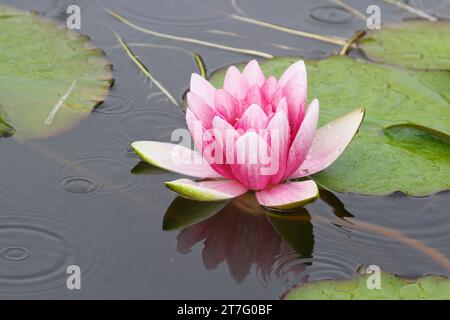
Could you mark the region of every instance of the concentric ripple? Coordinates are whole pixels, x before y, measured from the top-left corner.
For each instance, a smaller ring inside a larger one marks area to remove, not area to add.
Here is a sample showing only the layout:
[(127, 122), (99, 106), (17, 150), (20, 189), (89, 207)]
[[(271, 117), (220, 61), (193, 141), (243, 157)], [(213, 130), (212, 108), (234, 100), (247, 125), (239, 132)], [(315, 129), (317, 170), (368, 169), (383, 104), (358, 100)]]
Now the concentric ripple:
[(146, 110), (141, 110), (112, 117), (109, 120), (106, 126), (110, 132), (109, 136), (125, 148), (129, 148), (129, 146), (133, 141), (144, 140), (170, 141), (173, 131), (182, 128), (186, 128), (184, 113), (178, 109), (165, 106), (166, 107), (147, 107)]
[(60, 221), (33, 214), (18, 212), (1, 212), (0, 218), (0, 298), (23, 298), (60, 296), (67, 292), (66, 283), (67, 276), (66, 270), (69, 265), (79, 265), (82, 271), (83, 281), (86, 287), (92, 286), (105, 271), (105, 266), (99, 260), (98, 254), (105, 254), (89, 243), (78, 230), (74, 230)]
[(105, 102), (95, 108), (93, 112), (103, 114), (113, 114), (111, 115), (126, 113), (132, 111), (135, 105), (135, 102), (133, 98), (127, 95), (118, 93), (110, 93), (107, 98)]
[(87, 177), (69, 176), (70, 177), (65, 177), (61, 179), (58, 183), (59, 188), (63, 191), (75, 195), (85, 195), (95, 193), (99, 187), (96, 182), (91, 179)]
[(311, 18), (317, 21), (322, 22), (334, 24), (342, 24), (350, 22), (353, 18), (352, 14), (343, 8), (333, 5), (321, 5), (315, 7), (311, 9), (310, 14)]
[[(355, 276), (361, 266), (377, 265), (384, 271), (395, 273), (405, 277), (418, 277), (428, 274), (438, 274), (450, 276), (450, 220), (442, 208), (450, 205), (448, 192), (425, 198), (413, 198), (402, 195), (396, 195), (385, 197), (365, 197), (353, 195), (339, 195), (340, 199), (324, 190), (322, 199), (307, 207), (311, 221), (287, 215), (269, 219), (280, 235), (282, 241), (277, 254), (273, 256), (270, 272), (258, 273), (261, 284), (275, 291), (280, 292), (304, 282), (328, 279), (347, 279)], [(240, 225), (242, 233), (253, 227)], [(259, 232), (270, 232), (268, 228)], [(341, 201), (350, 205), (344, 205)]]
[(28, 260), (31, 256), (31, 254), (28, 248), (22, 246), (10, 245), (4, 247), (0, 249), (0, 257), (8, 261), (23, 261)]
[(119, 153), (118, 155), (102, 154), (92, 154), (76, 159), (63, 161), (56, 170), (58, 177), (57, 185), (61, 191), (74, 195), (85, 195), (89, 194), (108, 195), (133, 192), (142, 189), (149, 182), (149, 178), (145, 176), (130, 175), (130, 170), (136, 164), (136, 160)]

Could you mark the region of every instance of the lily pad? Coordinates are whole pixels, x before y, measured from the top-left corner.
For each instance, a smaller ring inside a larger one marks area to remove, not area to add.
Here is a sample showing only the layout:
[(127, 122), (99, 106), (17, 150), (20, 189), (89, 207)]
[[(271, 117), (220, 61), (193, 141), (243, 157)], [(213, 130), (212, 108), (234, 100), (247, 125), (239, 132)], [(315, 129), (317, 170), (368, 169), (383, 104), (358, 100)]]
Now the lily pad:
[(41, 138), (50, 136), (73, 127), (83, 119), (89, 115), (93, 108), (104, 100), (112, 83), (111, 66), (105, 58), (103, 51), (93, 46), (88, 37), (80, 35), (34, 13), (16, 10), (8, 7), (0, 6), (0, 103), (3, 107), (18, 135), (28, 138)]
[(441, 69), (450, 70), (450, 22), (446, 21), (436, 22), (413, 20), (391, 25), (383, 26), (383, 28), (378, 30), (369, 31), (367, 35), (359, 41), (359, 46), (369, 59), (385, 63), (393, 64), (409, 68), (420, 69)]
[(366, 274), (354, 279), (342, 281), (330, 280), (317, 281), (304, 284), (299, 286), (286, 294), (285, 299), (290, 300), (423, 300), (428, 299), (439, 300), (450, 299), (450, 281), (444, 277), (432, 275), (420, 278), (416, 280), (405, 279), (392, 274), (382, 272), (380, 275), (380, 288), (369, 286), (373, 289), (369, 289), (368, 282), (373, 283), (375, 274)]
[[(366, 116), (358, 133), (348, 148), (338, 160), (328, 168), (312, 177), (318, 184), (335, 191), (374, 195), (388, 194), (399, 191), (416, 196), (423, 196), (450, 189), (450, 99), (450, 71), (423, 71), (406, 69), (344, 57), (333, 56), (323, 60), (306, 61), (308, 76), (308, 101), (318, 97), (321, 106), (319, 124), (321, 126), (359, 107), (366, 107)], [(266, 75), (280, 76), (289, 65), (301, 58), (297, 57), (280, 57), (260, 63)], [(211, 81), (217, 88), (222, 86), (225, 71), (221, 69), (212, 75)]]

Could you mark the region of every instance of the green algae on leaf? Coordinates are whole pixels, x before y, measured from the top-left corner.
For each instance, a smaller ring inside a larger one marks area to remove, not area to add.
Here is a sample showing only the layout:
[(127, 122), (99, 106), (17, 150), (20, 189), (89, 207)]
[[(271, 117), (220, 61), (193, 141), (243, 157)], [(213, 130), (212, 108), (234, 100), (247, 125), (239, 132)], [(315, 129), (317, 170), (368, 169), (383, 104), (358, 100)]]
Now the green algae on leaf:
[[(429, 71), (411, 70), (387, 65), (383, 65), (345, 57), (333, 56), (323, 60), (306, 61), (308, 76), (308, 101), (318, 97), (321, 106), (319, 122), (319, 127), (357, 108), (364, 107), (366, 111), (365, 119), (358, 133), (348, 148), (338, 160), (328, 168), (312, 177), (318, 184), (335, 191), (374, 195), (382, 195), (400, 191), (410, 195), (423, 196), (450, 189), (450, 142), (444, 138), (450, 134), (450, 71)], [(266, 75), (273, 75), (279, 78), (288, 65), (302, 58), (296, 57), (278, 57), (272, 60), (262, 62), (261, 66)], [(225, 69), (213, 73), (211, 81), (216, 87), (222, 86)], [(413, 128), (404, 125), (414, 124)]]
[(369, 286), (373, 289), (369, 289), (368, 283), (373, 281), (375, 274), (366, 274), (350, 280), (325, 280), (312, 282), (300, 285), (289, 292), (284, 298), (288, 300), (423, 300), (428, 299), (439, 300), (450, 299), (450, 282), (447, 278), (439, 276), (431, 275), (420, 278), (416, 280), (402, 278), (392, 274), (382, 272), (380, 275), (380, 288)]
[(105, 58), (103, 51), (93, 46), (88, 37), (80, 35), (34, 13), (16, 10), (8, 7), (0, 6), (0, 103), (8, 115), (18, 135), (27, 138), (41, 138), (51, 136), (71, 128), (90, 114), (93, 108), (104, 100), (112, 83), (111, 66)]
[(369, 58), (375, 61), (417, 69), (441, 69), (450, 70), (450, 21), (433, 22), (416, 20), (418, 21), (406, 21), (397, 24), (385, 26), (381, 29), (377, 30), (369, 31), (367, 35), (359, 41), (359, 46)]

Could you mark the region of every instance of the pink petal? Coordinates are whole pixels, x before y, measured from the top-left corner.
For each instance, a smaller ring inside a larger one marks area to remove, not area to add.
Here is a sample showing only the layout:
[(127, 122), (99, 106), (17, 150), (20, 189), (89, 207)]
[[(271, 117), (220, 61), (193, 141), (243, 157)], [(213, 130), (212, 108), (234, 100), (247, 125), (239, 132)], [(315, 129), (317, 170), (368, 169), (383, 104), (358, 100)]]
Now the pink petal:
[(245, 193), (248, 189), (236, 181), (230, 180), (220, 180), (202, 181), (198, 182), (187, 179), (178, 179), (170, 182), (166, 182), (166, 186), (172, 190), (187, 198), (198, 201), (220, 201), (235, 198)]
[(193, 138), (195, 146), (199, 149), (198, 150), (202, 151), (204, 147), (203, 138), (205, 134), (205, 129), (200, 121), (192, 112), (189, 108), (186, 111), (186, 122), (192, 138)]
[(245, 103), (246, 105), (250, 105), (254, 104), (258, 105), (262, 107), (266, 105), (265, 101), (263, 99), (260, 88), (256, 85), (255, 85), (248, 90), (245, 99)]
[(330, 165), (342, 154), (353, 138), (362, 122), (365, 111), (364, 109), (357, 109), (333, 121), (318, 129), (315, 134), (314, 140), (305, 160), (301, 165), (289, 178), (292, 179), (311, 175), (324, 169)]
[(318, 196), (318, 189), (316, 183), (311, 180), (306, 181), (294, 182), (288, 182), (271, 188), (265, 189), (256, 193), (256, 198), (261, 205), (267, 207), (285, 210), (297, 208), (315, 200)]
[(292, 143), (289, 153), (285, 175), (285, 178), (289, 177), (293, 172), (295, 172), (304, 161), (313, 141), (315, 132), (317, 125), (319, 113), (319, 103), (317, 99), (316, 99), (311, 102), (306, 115), (299, 129), (295, 138)]
[(265, 81), (265, 77), (257, 61), (258, 60), (253, 60), (248, 63), (244, 69), (242, 74), (247, 83), (249, 87), (256, 85), (260, 88), (264, 83)]
[(150, 164), (158, 167), (167, 170), (189, 176), (201, 178), (217, 178), (221, 176), (211, 168), (202, 158), (200, 154), (190, 149), (180, 145), (151, 141), (138, 141), (131, 144), (131, 145), (138, 155), (145, 161)]
[(246, 94), (248, 90), (248, 86), (246, 81), (240, 72), (234, 65), (228, 68), (225, 76), (223, 89), (224, 89), (237, 99), (240, 100), (244, 99)]
[(265, 82), (261, 88), (261, 91), (265, 100), (269, 102), (272, 101), (273, 96), (275, 93), (279, 88), (279, 87), (278, 83), (275, 77), (271, 76)]
[(300, 73), (294, 74), (283, 88), (284, 95), (287, 99), (289, 112), (289, 120), (293, 136), (295, 135), (303, 119), (307, 95), (306, 89), (306, 85)]
[(305, 62), (301, 60), (289, 66), (285, 71), (279, 80), (278, 83), (280, 87), (284, 87), (288, 82), (294, 74), (299, 73), (301, 74), (301, 78), (303, 83), (307, 86), (307, 77), (306, 68), (304, 63)]
[(235, 144), (236, 162), (235, 164), (231, 164), (232, 171), (235, 177), (244, 185), (250, 189), (255, 190), (260, 190), (266, 187), (270, 179), (270, 175), (263, 174), (268, 164), (268, 155), (269, 147), (266, 142), (261, 136), (254, 132), (247, 132), (247, 133), (238, 138)]
[(278, 88), (274, 93), (270, 102), (273, 106), (277, 106), (283, 97), (283, 88)]
[(280, 101), (276, 107), (276, 112), (283, 111), (287, 116), (288, 114), (288, 108), (287, 101), (285, 97), (283, 97)]
[(192, 92), (199, 96), (210, 106), (214, 106), (214, 95), (216, 90), (209, 82), (199, 75), (195, 73), (191, 75), (190, 86), (190, 92)]
[(218, 89), (215, 93), (215, 110), (225, 118), (229, 121), (233, 123), (236, 117), (240, 111), (240, 105), (238, 101), (230, 94), (226, 91), (222, 89)]
[(199, 96), (194, 93), (190, 92), (187, 95), (187, 99), (188, 105), (190, 109), (197, 118), (201, 121), (203, 126), (207, 129), (211, 128), (213, 118), (216, 116), (216, 112)]
[(237, 123), (237, 128), (242, 129), (244, 132), (251, 129), (257, 130), (260, 129), (265, 129), (268, 123), (268, 119), (265, 113), (259, 105), (254, 104), (249, 106)]
[(213, 162), (214, 163), (210, 163), (211, 167), (219, 173), (224, 177), (228, 179), (235, 179), (235, 178), (231, 170), (230, 163), (235, 163), (235, 156), (234, 147), (236, 141), (240, 136), (233, 126), (221, 118), (216, 116), (213, 121), (213, 134), (215, 139), (216, 145), (216, 156)]
[(275, 171), (272, 175), (270, 182), (270, 184), (277, 184), (283, 180), (285, 171), (288, 152), (290, 144), (290, 131), (288, 119), (286, 114), (284, 110), (279, 110), (270, 121), (267, 127), (268, 136), (268, 143), (270, 146), (271, 166)]

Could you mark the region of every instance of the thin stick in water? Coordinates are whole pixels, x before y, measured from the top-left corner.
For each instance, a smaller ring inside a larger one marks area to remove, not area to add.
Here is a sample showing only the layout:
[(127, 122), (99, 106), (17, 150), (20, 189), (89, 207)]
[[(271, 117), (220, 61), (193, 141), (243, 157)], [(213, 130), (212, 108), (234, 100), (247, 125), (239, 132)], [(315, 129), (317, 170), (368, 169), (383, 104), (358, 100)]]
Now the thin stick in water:
[[(206, 78), (206, 64), (203, 59), (198, 53), (179, 47), (177, 47), (169, 45), (164, 45), (149, 43), (127, 43), (127, 44), (129, 48), (138, 47), (146, 47), (164, 49), (171, 49), (179, 51), (185, 53), (194, 58), (194, 61), (196, 64), (199, 72), (202, 77)], [(122, 48), (122, 47), (119, 43), (119, 45), (112, 47), (113, 48)]]
[(145, 76), (153, 83), (158, 87), (160, 91), (164, 93), (167, 97), (174, 105), (178, 106), (178, 104), (176, 100), (168, 91), (165, 87), (154, 78), (147, 67), (140, 61), (121, 37), (117, 34), (115, 34), (119, 43), (129, 57)]
[(353, 45), (353, 44), (361, 38), (366, 34), (366, 31), (357, 31), (349, 40), (339, 53), (340, 56), (346, 55), (349, 50)]
[(233, 47), (200, 40), (192, 38), (179, 36), (157, 32), (149, 29), (144, 28), (135, 24), (134, 24), (115, 12), (108, 9), (105, 9), (107, 13), (114, 17), (118, 20), (132, 28), (141, 32), (155, 36), (167, 39), (184, 42), (191, 43), (208, 47), (239, 53), (255, 56), (257, 56), (268, 59), (272, 59), (273, 55), (263, 52), (255, 50), (246, 49)]
[(401, 9), (405, 10), (418, 16), (434, 22), (438, 21), (438, 19), (437, 18), (426, 13), (416, 8), (414, 8), (404, 3), (394, 0), (382, 0), (385, 2), (392, 5), (396, 6)]
[(340, 6), (355, 16), (362, 19), (362, 20), (366, 21), (367, 19), (366, 15), (365, 15), (351, 6), (340, 0), (328, 0)]
[(293, 29), (274, 24), (263, 21), (241, 16), (232, 14), (230, 18), (240, 21), (260, 26), (279, 31), (307, 38), (321, 41), (341, 46), (344, 46), (346, 43), (344, 39), (332, 36), (326, 36), (308, 32)]

